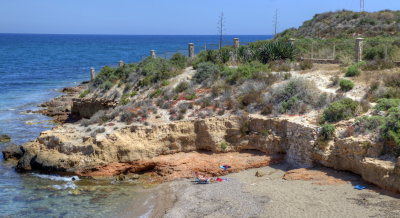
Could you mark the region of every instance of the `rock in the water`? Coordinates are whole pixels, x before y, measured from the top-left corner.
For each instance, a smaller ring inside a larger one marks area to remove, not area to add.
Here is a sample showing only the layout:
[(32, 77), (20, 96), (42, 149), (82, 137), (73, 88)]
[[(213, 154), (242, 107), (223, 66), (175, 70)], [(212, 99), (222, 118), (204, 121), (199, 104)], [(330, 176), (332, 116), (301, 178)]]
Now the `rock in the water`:
[(70, 194), (73, 195), (80, 195), (81, 194), (80, 190), (76, 189), (74, 189), (70, 191)]
[(255, 174), (256, 177), (262, 177), (266, 175), (266, 173), (261, 171), (257, 171)]
[(21, 158), (23, 154), (23, 151), (22, 151), (20, 146), (14, 144), (10, 144), (2, 151), (4, 159), (7, 160), (13, 159), (17, 160)]
[(5, 143), (10, 142), (11, 138), (10, 136), (3, 134), (1, 135), (0, 136), (0, 143)]

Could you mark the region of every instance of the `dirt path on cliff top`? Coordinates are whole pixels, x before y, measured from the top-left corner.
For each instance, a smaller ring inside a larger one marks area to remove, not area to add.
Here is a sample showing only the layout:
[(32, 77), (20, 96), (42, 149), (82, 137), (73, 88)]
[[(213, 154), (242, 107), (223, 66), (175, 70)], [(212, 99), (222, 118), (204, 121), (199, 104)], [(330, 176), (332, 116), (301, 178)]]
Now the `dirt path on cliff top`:
[[(191, 184), (190, 180), (180, 180), (168, 184), (169, 188), (173, 190), (174, 196), (170, 199), (176, 203), (163, 216), (169, 218), (199, 217), (320, 217), (400, 217), (400, 201), (399, 196), (392, 193), (384, 192), (373, 185), (363, 182), (358, 175), (322, 168), (318, 168), (314, 170), (308, 170), (302, 169), (288, 172), (288, 164), (280, 164), (256, 169), (252, 169), (228, 175), (229, 181), (205, 185), (197, 185)], [(359, 184), (364, 185), (368, 188), (364, 190), (357, 190), (352, 187)], [(262, 177), (254, 176), (257, 171), (266, 174)]]

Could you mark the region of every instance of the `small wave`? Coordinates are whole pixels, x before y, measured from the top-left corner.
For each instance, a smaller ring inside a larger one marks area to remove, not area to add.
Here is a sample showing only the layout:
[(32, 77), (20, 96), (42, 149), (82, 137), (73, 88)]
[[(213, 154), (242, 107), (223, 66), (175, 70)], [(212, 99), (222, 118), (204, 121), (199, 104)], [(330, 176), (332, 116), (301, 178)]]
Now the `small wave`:
[(80, 180), (78, 176), (66, 177), (55, 175), (49, 175), (39, 174), (33, 173), (32, 175), (43, 179), (47, 179), (55, 181), (63, 181), (67, 182), (76, 181)]
[(76, 185), (72, 182), (71, 181), (67, 183), (62, 185), (52, 185), (52, 187), (58, 190), (71, 189), (76, 189), (77, 187), (77, 185)]

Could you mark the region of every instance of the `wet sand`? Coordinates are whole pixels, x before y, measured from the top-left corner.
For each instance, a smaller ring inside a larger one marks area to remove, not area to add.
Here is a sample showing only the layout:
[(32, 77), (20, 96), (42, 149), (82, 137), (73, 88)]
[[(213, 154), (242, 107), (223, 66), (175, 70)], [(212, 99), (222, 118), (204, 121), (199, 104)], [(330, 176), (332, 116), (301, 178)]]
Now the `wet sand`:
[[(298, 180), (302, 176), (290, 177), (296, 180), (287, 180), (282, 178), (290, 169), (288, 164), (279, 164), (266, 167), (247, 170), (225, 176), (230, 181), (204, 185), (191, 184), (191, 180), (183, 179), (161, 185), (159, 188), (169, 191), (157, 205), (158, 213), (149, 217), (157, 217), (177, 218), (184, 217), (342, 217), (400, 217), (400, 195), (382, 190), (371, 184), (365, 182), (357, 175), (325, 168), (314, 168), (313, 173), (322, 172), (325, 176), (304, 176), (303, 180)], [(353, 185), (364, 185), (368, 188), (362, 190), (355, 190)], [(257, 171), (264, 173), (264, 177), (255, 177)]]

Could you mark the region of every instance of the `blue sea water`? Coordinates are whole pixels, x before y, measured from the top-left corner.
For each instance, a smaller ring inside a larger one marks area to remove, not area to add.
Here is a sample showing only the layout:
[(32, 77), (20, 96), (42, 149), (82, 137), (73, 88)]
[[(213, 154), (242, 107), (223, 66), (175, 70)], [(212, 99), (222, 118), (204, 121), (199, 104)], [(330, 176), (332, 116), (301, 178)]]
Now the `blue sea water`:
[[(12, 137), (12, 143), (20, 145), (36, 138), (41, 132), (53, 127), (49, 118), (38, 114), (24, 113), (28, 110), (37, 110), (37, 105), (56, 96), (60, 95), (59, 90), (64, 87), (77, 85), (81, 82), (89, 79), (89, 69), (93, 66), (97, 70), (106, 65), (113, 66), (120, 60), (127, 62), (135, 62), (139, 61), (148, 55), (150, 50), (154, 49), (161, 56), (168, 56), (177, 51), (187, 53), (187, 43), (195, 43), (195, 49), (197, 53), (205, 46), (215, 48), (218, 41), (218, 36), (139, 36), (117, 35), (50, 35), (28, 34), (0, 34), (0, 134), (6, 134)], [(12, 164), (0, 160), (0, 217), (6, 216), (17, 217), (112, 217), (123, 207), (128, 207), (130, 203), (136, 199), (140, 192), (134, 184), (112, 184), (108, 182), (88, 181), (81, 180), (73, 183), (70, 177), (46, 176), (32, 173), (20, 174), (15, 172)], [(234, 37), (238, 37), (242, 43), (272, 38), (269, 36), (225, 36), (224, 42), (231, 44)], [(90, 187), (90, 191), (75, 196), (72, 192), (77, 186)], [(6, 145), (0, 143), (0, 150)]]

